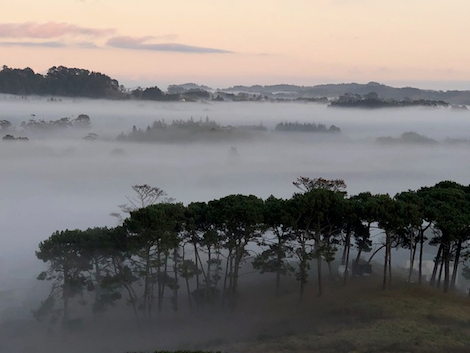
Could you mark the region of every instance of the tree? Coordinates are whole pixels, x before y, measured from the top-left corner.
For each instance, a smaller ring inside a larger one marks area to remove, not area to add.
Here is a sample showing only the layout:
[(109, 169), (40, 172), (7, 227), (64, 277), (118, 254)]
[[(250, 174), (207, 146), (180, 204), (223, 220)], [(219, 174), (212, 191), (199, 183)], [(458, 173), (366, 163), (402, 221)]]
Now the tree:
[(255, 257), (253, 261), (253, 267), (262, 273), (269, 272), (276, 274), (276, 293), (279, 295), (281, 276), (294, 272), (293, 266), (289, 263), (288, 259), (294, 256), (293, 252), (294, 250), (292, 243), (294, 236), (291, 226), (292, 222), (286, 206), (287, 202), (282, 199), (278, 199), (271, 195), (265, 202), (264, 211), (264, 218), (266, 226), (272, 232), (272, 238), (266, 237), (260, 238), (259, 245), (267, 249)]
[[(433, 220), (433, 226), (436, 235), (432, 242), (439, 245), (438, 255), (430, 284), (434, 286), (438, 263), (439, 261), (444, 271), (444, 292), (448, 292), (451, 288), (455, 287), (455, 283), (462, 250), (469, 236), (470, 222), (470, 215), (468, 211), (470, 208), (470, 204), (468, 188), (454, 182), (448, 181), (443, 181), (430, 188), (423, 188), (419, 191), (423, 196), (427, 205), (429, 217)], [(454, 259), (454, 265), (452, 279), (450, 272), (450, 262)], [(436, 283), (440, 286), (440, 280)]]
[(223, 198), (209, 202), (218, 233), (222, 235), (225, 242), (224, 246), (228, 250), (223, 289), (223, 298), (228, 298), (232, 306), (236, 305), (236, 298), (238, 294), (238, 288), (239, 272), (242, 264), (248, 255), (247, 250), (247, 245), (251, 242), (255, 241), (265, 232), (265, 226), (263, 222), (263, 211), (264, 201), (254, 196), (234, 195), (230, 195)]
[(403, 247), (408, 247), (410, 251), (410, 258), (409, 256), (410, 265), (408, 277), (410, 283), (414, 267), (417, 245), (419, 242), (420, 246), (418, 265), (418, 283), (422, 284), (422, 273), (423, 253), (424, 243), (426, 239), (425, 233), (430, 227), (432, 223), (427, 219), (426, 206), (424, 199), (419, 192), (409, 190), (409, 191), (400, 193), (395, 196), (396, 199), (406, 203), (407, 217), (404, 219), (408, 221), (401, 233)]
[(330, 276), (332, 276), (331, 263), (334, 259), (337, 248), (338, 240), (335, 238), (340, 235), (343, 224), (343, 215), (344, 217), (343, 203), (345, 195), (346, 183), (342, 179), (330, 180), (322, 178), (311, 179), (307, 177), (299, 177), (293, 184), (303, 192), (304, 213), (299, 219), (305, 218), (302, 225), (306, 237), (302, 242), (310, 238), (314, 238), (314, 250), (313, 257), (317, 259), (318, 294), (321, 296), (323, 292), (323, 284), (322, 259), (325, 259), (328, 265)]
[(163, 93), (158, 87), (154, 86), (156, 87), (151, 87), (144, 90), (143, 91), (141, 95), (141, 98), (144, 100), (161, 100), (163, 96)]
[(6, 120), (0, 120), (0, 128), (2, 131), (6, 131), (9, 130), (12, 125), (10, 121)]
[[(130, 218), (126, 219), (123, 226), (128, 230), (131, 240), (135, 245), (135, 249), (133, 255), (135, 258), (134, 264), (136, 272), (140, 274), (143, 279), (143, 290), (142, 303), (141, 307), (144, 311), (147, 318), (151, 320), (154, 299), (157, 298), (157, 304), (158, 312), (162, 312), (165, 287), (175, 290), (177, 289), (177, 278), (169, 276), (169, 262), (172, 251), (178, 248), (180, 240), (179, 234), (183, 227), (184, 213), (182, 204), (164, 203), (152, 205), (131, 212)], [(177, 256), (173, 256), (173, 272), (176, 277), (177, 260)]]
[(404, 216), (406, 206), (405, 203), (396, 200), (392, 198), (387, 194), (376, 195), (377, 209), (377, 222), (379, 227), (384, 231), (385, 235), (384, 243), (385, 249), (385, 254), (383, 276), (383, 288), (384, 290), (391, 286), (392, 281), (391, 260), (391, 253), (392, 243), (398, 241), (396, 236), (399, 230), (405, 226), (405, 214)]
[(73, 126), (81, 128), (89, 128), (91, 125), (91, 120), (89, 116), (85, 114), (80, 114), (77, 118), (72, 121)]
[[(143, 184), (141, 185), (133, 185), (132, 188), (136, 194), (134, 197), (130, 197), (126, 196), (128, 203), (119, 205), (118, 206), (121, 210), (121, 212), (128, 215), (133, 211), (161, 202), (165, 202), (169, 203), (175, 201), (171, 198), (166, 198), (167, 194), (165, 191), (157, 187), (154, 187), (147, 184)], [(117, 212), (114, 212), (109, 215), (117, 218), (121, 224), (124, 219), (122, 214)]]
[[(185, 242), (189, 244), (193, 250), (194, 254), (194, 274), (196, 277), (196, 287), (192, 294), (195, 298), (198, 305), (212, 304), (219, 291), (218, 284), (220, 279), (222, 248), (224, 241), (224, 237), (219, 234), (215, 225), (216, 221), (216, 212), (211, 205), (203, 202), (195, 202), (188, 205), (185, 211)], [(205, 267), (201, 256), (206, 256)], [(199, 281), (201, 273), (204, 281)], [(185, 250), (183, 244), (183, 254)]]
[[(87, 280), (85, 274), (92, 267), (89, 254), (80, 246), (83, 240), (81, 230), (66, 230), (55, 232), (46, 240), (39, 244), (39, 249), (36, 253), (37, 258), (49, 264), (49, 268), (38, 276), (38, 280), (48, 280), (53, 282), (50, 294), (38, 310), (34, 311), (34, 316), (39, 320), (43, 319), (48, 315), (52, 315), (53, 323), (60, 317), (63, 325), (68, 326), (70, 318), (70, 301), (77, 295), (82, 294), (86, 286)], [(57, 301), (62, 303), (61, 309), (56, 307)]]

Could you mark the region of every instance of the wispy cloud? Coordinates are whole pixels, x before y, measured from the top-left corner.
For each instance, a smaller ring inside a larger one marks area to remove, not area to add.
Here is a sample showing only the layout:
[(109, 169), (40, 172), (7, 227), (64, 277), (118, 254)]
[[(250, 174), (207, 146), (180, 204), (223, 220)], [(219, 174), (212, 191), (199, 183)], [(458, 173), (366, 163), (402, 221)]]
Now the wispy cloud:
[[(95, 38), (108, 38), (106, 45), (110, 47), (132, 50), (190, 53), (199, 53), (203, 54), (208, 53), (232, 53), (231, 51), (215, 48), (203, 47), (174, 43), (178, 36), (175, 34), (170, 34), (158, 36), (144, 36), (140, 37), (122, 36), (115, 36), (116, 30), (111, 28), (103, 29), (85, 27), (63, 22), (62, 23), (54, 22), (41, 23), (31, 22), (26, 22), (22, 23), (0, 23), (0, 38), (8, 39), (5, 41), (0, 41), (1, 46), (45, 47), (75, 47), (92, 49), (95, 48), (100, 48), (100, 44), (95, 43)], [(41, 40), (50, 39), (50, 41), (39, 41)]]
[(33, 47), (40, 47), (57, 48), (63, 47), (67, 46), (63, 43), (55, 41), (48, 41), (46, 42), (0, 42), (0, 46), (12, 46)]
[(62, 22), (63, 23), (52, 22), (42, 23), (42, 24), (34, 22), (27, 22), (23, 23), (0, 23), (0, 38), (56, 38), (64, 36), (82, 36), (101, 37), (114, 34), (117, 30), (109, 28), (107, 29), (102, 29), (78, 26), (73, 24)]
[(190, 53), (234, 53), (227, 50), (212, 48), (193, 46), (186, 45), (177, 43), (148, 43), (149, 40), (158, 39), (157, 37), (148, 36), (142, 37), (119, 36), (111, 38), (107, 41), (107, 45), (117, 48), (136, 50), (161, 51), (173, 52)]

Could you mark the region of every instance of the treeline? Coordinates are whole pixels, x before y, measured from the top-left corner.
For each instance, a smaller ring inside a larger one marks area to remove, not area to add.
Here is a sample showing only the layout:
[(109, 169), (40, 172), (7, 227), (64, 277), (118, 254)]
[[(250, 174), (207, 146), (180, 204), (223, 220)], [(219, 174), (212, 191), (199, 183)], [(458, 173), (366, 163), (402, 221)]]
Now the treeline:
[[(403, 100), (385, 99), (380, 98), (377, 93), (371, 92), (362, 96), (358, 94), (346, 94), (342, 95), (337, 99), (332, 101), (329, 105), (331, 107), (358, 108), (387, 108), (410, 107), (442, 107), (446, 108), (450, 107), (450, 104), (444, 101), (440, 101), (423, 99), (414, 100), (408, 99)], [(465, 109), (465, 107), (458, 107), (458, 109)]]
[[(164, 119), (155, 121), (152, 125), (148, 125), (146, 129), (139, 129), (134, 125), (131, 132), (126, 135), (123, 131), (116, 139), (122, 141), (153, 142), (168, 142), (182, 140), (186, 142), (203, 139), (208, 141), (234, 139), (245, 139), (254, 136), (253, 133), (267, 132), (268, 128), (261, 123), (258, 125), (224, 126), (209, 118), (194, 120), (192, 117), (187, 120), (174, 120), (170, 123), (166, 123)], [(322, 133), (338, 133), (342, 131), (333, 124), (328, 128), (324, 124), (289, 122), (282, 122), (276, 125), (274, 131), (279, 132), (299, 132)]]
[(308, 123), (290, 122), (282, 122), (277, 124), (274, 131), (287, 132), (322, 132), (337, 133), (341, 132), (340, 128), (339, 128), (332, 124), (329, 128), (323, 124)]
[[(146, 185), (135, 185), (136, 198), (129, 198), (132, 204), (120, 206), (125, 215), (114, 214), (123, 221), (115, 228), (57, 231), (40, 244), (36, 256), (49, 266), (37, 279), (51, 281), (50, 295), (33, 314), (39, 321), (50, 317), (53, 322), (76, 323), (78, 310), (89, 300), (94, 313), (101, 312), (119, 303), (127, 302), (138, 322), (150, 320), (167, 308), (177, 310), (183, 305), (191, 310), (230, 308), (234, 311), (241, 294), (239, 288), (242, 271), (249, 266), (260, 273), (270, 273), (273, 277), (273, 292), (279, 293), (285, 275), (294, 275), (299, 284), (299, 301), (303, 299), (311, 264), (315, 265), (318, 295), (322, 295), (324, 278), (340, 280), (346, 283), (358, 273), (362, 257), (373, 249), (372, 229), (380, 229), (383, 233), (379, 246), (369, 257), (368, 264), (382, 249), (385, 262), (381, 271), (383, 290), (392, 286), (392, 249), (404, 249), (409, 252), (410, 263), (418, 262), (417, 268), (409, 267), (408, 280), (415, 274), (420, 284), (428, 280), (430, 285), (441, 287), (445, 293), (455, 288), (459, 267), (469, 256), (470, 222), (470, 187), (445, 180), (432, 187), (423, 187), (416, 191), (406, 191), (396, 195), (363, 193), (348, 197), (344, 180), (313, 179), (300, 177), (293, 184), (300, 190), (287, 200), (271, 196), (265, 200), (252, 195), (231, 195), (208, 202), (193, 202), (186, 206), (164, 198), (165, 193), (160, 189)], [(423, 277), (423, 249), (426, 243), (436, 247), (435, 265), (431, 278)], [(337, 272), (332, 266), (337, 257), (343, 271)], [(470, 272), (465, 265), (463, 274), (469, 278)]]
[[(87, 129), (91, 128), (91, 120), (89, 116), (85, 114), (80, 114), (74, 119), (66, 117), (55, 120), (51, 120), (47, 121), (43, 119), (35, 120), (37, 119), (32, 118), (27, 121), (22, 121), (20, 125), (22, 129), (21, 133), (32, 134), (47, 135), (56, 132), (66, 130), (70, 128), (79, 129)], [(8, 133), (3, 138), (3, 140), (29, 140), (25, 137), (14, 138), (13, 134), (18, 132), (11, 122), (7, 120), (0, 120), (0, 132), (4, 132)]]
[(388, 136), (386, 137), (379, 137), (376, 139), (376, 143), (393, 145), (396, 144), (409, 144), (432, 145), (436, 145), (438, 142), (435, 140), (423, 135), (417, 133), (412, 131), (406, 132), (400, 135), (400, 137), (396, 138)]
[(121, 95), (118, 81), (98, 72), (93, 72), (88, 70), (75, 68), (69, 68), (62, 66), (55, 66), (50, 68), (44, 76), (35, 72), (31, 68), (19, 69), (14, 69), (4, 65), (0, 73), (0, 93), (19, 95), (47, 95), (77, 97), (102, 98), (119, 98)]
[(0, 93), (11, 94), (25, 96), (29, 95), (50, 96), (101, 98), (127, 100), (127, 99), (159, 101), (192, 101), (207, 100), (222, 101), (226, 100), (235, 101), (256, 101), (261, 100), (261, 96), (254, 96), (245, 94), (233, 95), (220, 92), (214, 96), (208, 91), (200, 87), (175, 89), (176, 85), (170, 86), (169, 92), (165, 92), (156, 86), (144, 88), (139, 87), (132, 90), (127, 89), (116, 80), (104, 74), (78, 68), (70, 68), (63, 66), (51, 67), (45, 75), (34, 72), (31, 68), (19, 69), (10, 68), (4, 65), (0, 73)]

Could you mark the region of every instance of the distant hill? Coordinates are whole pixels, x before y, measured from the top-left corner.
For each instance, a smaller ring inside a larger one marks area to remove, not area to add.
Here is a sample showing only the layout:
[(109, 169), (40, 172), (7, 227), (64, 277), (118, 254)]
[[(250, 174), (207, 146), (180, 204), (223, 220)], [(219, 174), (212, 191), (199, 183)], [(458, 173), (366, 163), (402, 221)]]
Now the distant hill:
[(405, 100), (423, 100), (444, 101), (453, 104), (470, 104), (470, 90), (464, 91), (453, 90), (449, 91), (426, 90), (410, 87), (397, 88), (374, 82), (370, 82), (366, 84), (353, 83), (331, 84), (325, 84), (313, 86), (299, 86), (283, 84), (263, 86), (258, 85), (250, 86), (235, 86), (220, 90), (226, 92), (241, 92), (265, 95), (271, 98), (289, 98), (294, 99), (299, 97), (312, 98), (326, 97), (335, 98), (346, 94), (362, 96), (372, 92), (377, 93), (382, 99)]
[(397, 88), (374, 82), (363, 84), (356, 83), (326, 84), (311, 86), (300, 86), (287, 84), (242, 86), (235, 86), (215, 91), (210, 87), (194, 83), (176, 84), (168, 86), (168, 91), (164, 92), (157, 87), (139, 88), (132, 91), (128, 90), (115, 79), (101, 73), (78, 68), (69, 68), (62, 66), (55, 66), (50, 68), (45, 75), (35, 73), (31, 68), (19, 69), (3, 66), (0, 72), (0, 93), (19, 95), (43, 95), (115, 99), (133, 99), (175, 101), (182, 100), (186, 101), (209, 100), (250, 101), (269, 100), (288, 100), (301, 99), (312, 102), (329, 103), (326, 98), (333, 99), (346, 95), (353, 96), (364, 96), (375, 92), (382, 100), (408, 101), (440, 101), (455, 105), (470, 105), (470, 90), (463, 91), (453, 90), (448, 91), (426, 90), (410, 87)]

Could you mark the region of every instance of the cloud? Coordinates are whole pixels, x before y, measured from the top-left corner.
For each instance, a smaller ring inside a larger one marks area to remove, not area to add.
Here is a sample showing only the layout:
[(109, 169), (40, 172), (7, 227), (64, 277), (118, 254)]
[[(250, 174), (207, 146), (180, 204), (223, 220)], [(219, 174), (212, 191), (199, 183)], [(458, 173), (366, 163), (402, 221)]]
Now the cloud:
[(100, 47), (95, 44), (96, 43), (90, 42), (77, 42), (75, 45), (78, 47), (88, 49), (95, 49)]
[[(109, 37), (116, 33), (116, 29), (100, 29), (88, 27), (84, 27), (64, 22), (60, 23), (54, 22), (41, 23), (31, 22), (23, 23), (0, 23), (0, 38), (10, 39), (13, 41), (0, 41), (1, 46), (47, 47), (61, 47), (72, 46), (90, 49), (99, 47), (96, 44), (83, 38), (86, 37), (105, 37), (109, 38), (106, 43), (110, 47), (134, 50), (159, 51), (187, 53), (233, 53), (230, 51), (221, 49), (193, 46), (173, 42), (179, 37), (175, 34), (171, 34), (159, 36), (145, 36), (141, 37), (121, 36)], [(58, 41), (46, 41), (40, 42), (28, 41), (28, 39), (34, 40), (63, 38), (68, 37), (67, 43)], [(78, 37), (76, 41), (70, 41), (70, 37)], [(25, 41), (15, 41), (15, 39), (25, 39)], [(159, 42), (165, 41), (165, 43), (154, 43)]]
[(0, 38), (55, 38), (68, 35), (71, 36), (83, 36), (100, 37), (110, 35), (116, 33), (115, 29), (100, 29), (87, 27), (83, 27), (63, 22), (62, 23), (50, 22), (40, 24), (35, 22), (26, 22), (24, 23), (0, 23)]
[(153, 39), (158, 39), (159, 37), (146, 36), (144, 37), (119, 36), (111, 38), (107, 41), (107, 45), (117, 48), (136, 50), (161, 51), (173, 52), (190, 53), (234, 53), (226, 50), (219, 49), (202, 47), (192, 46), (182, 44), (174, 43), (159, 43), (155, 44), (147, 43), (146, 42)]
[(39, 47), (58, 48), (64, 47), (67, 46), (63, 43), (55, 41), (49, 41), (47, 42), (0, 42), (0, 46), (13, 46), (34, 47)]

